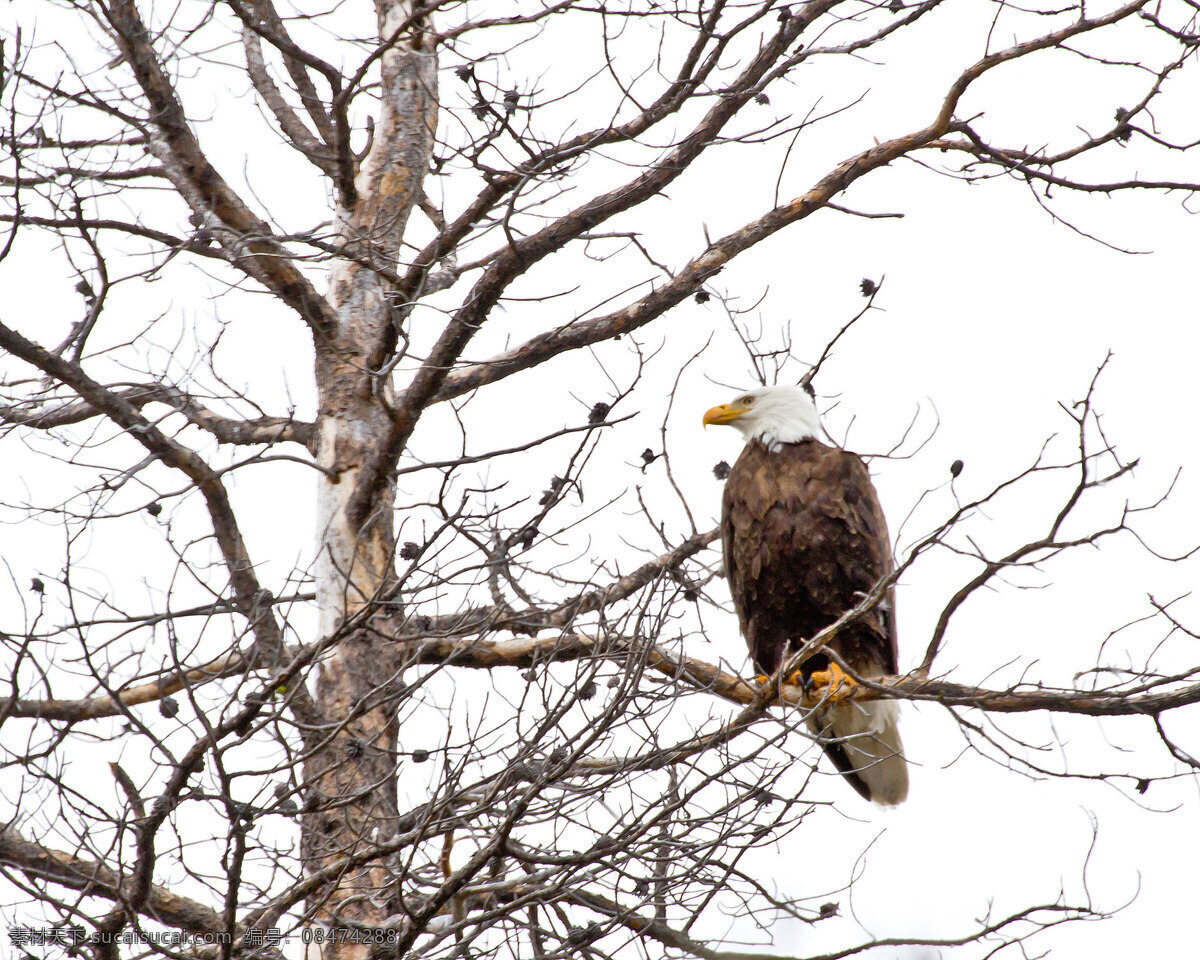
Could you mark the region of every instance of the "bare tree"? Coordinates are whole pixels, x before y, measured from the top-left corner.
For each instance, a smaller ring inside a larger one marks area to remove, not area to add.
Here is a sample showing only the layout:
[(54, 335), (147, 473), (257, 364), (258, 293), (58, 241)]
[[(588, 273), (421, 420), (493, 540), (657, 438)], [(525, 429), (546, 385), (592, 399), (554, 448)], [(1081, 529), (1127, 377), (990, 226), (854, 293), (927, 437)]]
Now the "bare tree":
[[(852, 210), (844, 194), (902, 159), (969, 182), (1011, 178), (1056, 216), (1061, 195), (1200, 190), (1171, 172), (1194, 145), (1154, 119), (1200, 42), (1194, 2), (989, 7), (982, 33), (938, 44), (949, 80), (902, 131), (862, 128), (857, 152), (796, 183), (795, 158), (818, 156), (823, 121), (854, 114), (857, 95), (834, 99), (839, 71), (871, 59), (903, 77), (912, 53), (943, 2), (679, 2), (377, 3), (298, 7), (258, 0), (154, 6), (127, 0), (83, 0), (43, 9), (3, 43), (5, 258), (39, 267), (50, 313), (0, 321), (8, 444), (45, 460), (7, 509), (57, 552), (30, 586), (15, 555), (3, 629), (6, 829), (0, 835), (0, 871), (70, 955), (277, 956), (290, 951), (273, 932), (304, 939), (308, 956), (682, 956), (744, 960), (769, 954), (720, 944), (713, 915), (740, 915), (739, 937), (782, 918), (822, 923), (837, 906), (781, 894), (748, 866), (755, 850), (825, 814), (810, 785), (817, 764), (803, 720), (813, 695), (781, 683), (760, 686), (692, 654), (728, 601), (709, 530), (672, 475), (666, 420), (672, 377), (636, 335), (691, 298), (746, 315), (713, 278), (776, 234), (824, 210), (862, 218), (862, 230), (895, 213)], [(855, 694), (941, 703), (977, 743), (993, 737), (980, 715), (1027, 711), (1152, 717), (1180, 770), (1197, 766), (1156, 719), (1200, 700), (1195, 670), (1111, 669), (1102, 647), (1068, 687), (1030, 677), (1000, 689), (942, 676), (937, 657), (950, 620), (967, 598), (1019, 570), (1130, 532), (1158, 495), (1121, 507), (1113, 521), (1079, 529), (1077, 515), (1132, 469), (1105, 436), (1092, 387), (1068, 415), (1073, 452), (1054, 447), (902, 544), (896, 573), (811, 643), (819, 644), (938, 550), (972, 556), (979, 573), (947, 588), (945, 609), (914, 672), (861, 686)], [(1051, 55), (1072, 78), (1111, 75), (1125, 98), (1102, 124), (1084, 88), (1045, 144), (988, 116), (1007, 84)], [(998, 554), (980, 549), (963, 527), (1013, 489), (1049, 474), (1073, 476), (1036, 537)], [(1099, 907), (1055, 901), (953, 930), (944, 940), (869, 940), (837, 956), (894, 943), (1011, 945)], [(672, 205), (668, 192), (693, 181), (717, 197), (768, 179), (774, 202), (747, 201), (732, 226), (683, 241), (670, 222), (709, 219)], [(617, 490), (602, 464), (625, 457), (635, 397), (664, 416), (661, 443), (633, 460), (637, 484)], [(770, 348), (739, 326), (761, 377), (789, 375), (792, 354), (828, 356), (816, 342)], [(571, 393), (572, 356), (609, 382), (603, 396)], [(1164, 601), (1151, 613), (1165, 636), (1197, 636)], [(728, 154), (745, 183), (713, 175)], [(74, 284), (76, 316), (56, 312)], [(295, 513), (316, 487), (312, 521)]]

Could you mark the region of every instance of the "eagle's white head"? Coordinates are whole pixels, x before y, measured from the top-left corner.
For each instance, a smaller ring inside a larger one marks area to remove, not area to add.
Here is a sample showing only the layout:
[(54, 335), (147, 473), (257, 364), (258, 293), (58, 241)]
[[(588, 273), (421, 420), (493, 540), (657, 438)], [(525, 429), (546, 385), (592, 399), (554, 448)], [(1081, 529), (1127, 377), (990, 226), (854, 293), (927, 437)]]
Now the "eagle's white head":
[(703, 424), (731, 425), (741, 432), (747, 441), (759, 439), (771, 450), (779, 445), (824, 436), (813, 397), (803, 387), (792, 385), (780, 385), (760, 388), (741, 393), (733, 400), (710, 409), (704, 414)]

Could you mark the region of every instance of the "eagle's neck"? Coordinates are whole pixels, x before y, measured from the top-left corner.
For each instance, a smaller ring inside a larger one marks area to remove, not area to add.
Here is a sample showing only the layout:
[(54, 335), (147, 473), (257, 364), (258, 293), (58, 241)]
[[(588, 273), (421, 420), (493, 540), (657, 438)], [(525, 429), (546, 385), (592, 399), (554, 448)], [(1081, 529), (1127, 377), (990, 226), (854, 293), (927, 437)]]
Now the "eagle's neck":
[(764, 422), (755, 425), (753, 432), (745, 431), (747, 442), (759, 441), (769, 452), (776, 452), (785, 444), (798, 443), (807, 440), (819, 440), (824, 433), (815, 415), (811, 419), (792, 416), (785, 419), (764, 418)]
[(757, 437), (747, 442), (746, 447), (757, 446), (769, 453), (773, 454), (781, 452), (786, 448), (808, 443), (822, 443), (815, 437), (804, 437), (794, 441), (785, 441), (764, 437)]

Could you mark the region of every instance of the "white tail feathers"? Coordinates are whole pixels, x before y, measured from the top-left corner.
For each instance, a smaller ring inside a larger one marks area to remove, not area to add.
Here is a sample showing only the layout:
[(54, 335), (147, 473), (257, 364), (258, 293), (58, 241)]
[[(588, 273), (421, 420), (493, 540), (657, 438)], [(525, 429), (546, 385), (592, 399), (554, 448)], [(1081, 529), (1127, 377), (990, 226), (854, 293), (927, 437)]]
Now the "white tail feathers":
[(896, 805), (905, 800), (908, 792), (908, 773), (898, 726), (899, 705), (894, 700), (832, 703), (816, 709), (808, 720), (809, 727), (822, 743), (833, 762), (861, 794), (882, 805)]

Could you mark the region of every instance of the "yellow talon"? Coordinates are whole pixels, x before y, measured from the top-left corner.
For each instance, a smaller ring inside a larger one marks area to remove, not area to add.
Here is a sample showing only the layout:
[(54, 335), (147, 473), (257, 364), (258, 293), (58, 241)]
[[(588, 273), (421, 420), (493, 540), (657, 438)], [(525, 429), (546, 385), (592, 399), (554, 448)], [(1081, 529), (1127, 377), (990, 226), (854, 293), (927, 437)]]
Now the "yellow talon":
[(813, 695), (818, 698), (834, 701), (849, 699), (853, 696), (853, 687), (859, 685), (857, 681), (847, 675), (837, 663), (830, 663), (827, 670), (814, 672), (809, 679)]

